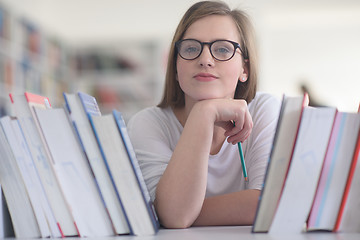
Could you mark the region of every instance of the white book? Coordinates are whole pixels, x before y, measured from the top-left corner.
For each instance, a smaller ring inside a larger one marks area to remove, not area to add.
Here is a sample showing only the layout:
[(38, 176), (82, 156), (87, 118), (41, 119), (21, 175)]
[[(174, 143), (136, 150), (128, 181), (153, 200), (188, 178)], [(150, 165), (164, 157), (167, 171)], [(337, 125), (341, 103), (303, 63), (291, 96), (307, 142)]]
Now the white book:
[(264, 186), (262, 190), (257, 211), (256, 216), (252, 230), (254, 232), (268, 232), (278, 204), (286, 177), (295, 144), (303, 108), (307, 106), (309, 101), (307, 93), (303, 97), (295, 97), (283, 96), (282, 104), (278, 121), (276, 132), (264, 181)]
[(38, 129), (37, 123), (33, 116), (34, 108), (43, 108), (50, 107), (49, 100), (45, 97), (28, 93), (21, 95), (10, 95), (13, 108), (22, 130), (40, 178), (50, 205), (61, 232), (62, 236), (77, 236), (78, 234), (77, 228), (69, 208), (61, 190), (48, 155), (43, 144), (41, 135)]
[(342, 203), (337, 220), (334, 231), (341, 232), (355, 232), (360, 233), (360, 217), (359, 219), (360, 213), (360, 128), (358, 132), (358, 137), (357, 141), (356, 148), (353, 155), (353, 160), (350, 173), (349, 174), (346, 188), (344, 192)]
[(308, 228), (310, 230), (324, 230), (333, 231), (339, 211), (351, 164), (356, 144), (357, 137), (360, 124), (360, 114), (347, 112), (338, 112), (334, 126), (334, 130), (331, 139), (321, 175), (318, 188), (315, 197), (311, 213), (309, 217)]
[[(73, 94), (64, 93), (64, 97), (67, 111), (73, 124), (78, 137), (81, 143), (90, 165), (96, 181), (99, 187), (100, 192), (113, 224), (116, 234), (127, 234), (130, 232), (126, 216), (125, 215), (122, 204), (116, 194), (116, 192), (104, 162), (97, 142), (88, 117), (86, 112), (92, 115), (102, 115), (98, 107), (95, 98), (89, 95), (83, 93)], [(83, 97), (80, 99), (80, 95)]]
[(304, 229), (305, 224), (309, 213), (316, 190), (320, 174), (334, 119), (336, 111), (336, 108), (318, 108), (306, 107), (303, 112), (299, 130), (293, 155), (283, 191), (273, 220), (268, 233), (274, 234), (279, 233), (301, 233)]
[(39, 175), (33, 160), (27, 143), (20, 125), (17, 119), (11, 119), (11, 125), (17, 140), (18, 140), (21, 147), (21, 151), (23, 152), (24, 160), (26, 165), (26, 169), (28, 172), (32, 180), (33, 187), (38, 195), (38, 200), (44, 212), (49, 228), (51, 232), (51, 237), (62, 237), (61, 229), (58, 225), (56, 219), (52, 210), (48, 199)]
[(16, 164), (15, 159), (2, 127), (0, 127), (0, 180), (8, 207), (14, 230), (15, 236), (18, 238), (39, 238), (41, 235), (33, 209), (20, 172)]
[[(28, 169), (28, 163), (26, 160), (28, 157), (27, 152), (25, 152), (23, 147), (24, 141), (20, 142), (22, 139), (18, 139), (19, 135), (22, 137), (20, 128), (13, 129), (12, 120), (17, 121), (16, 119), (11, 119), (8, 115), (0, 119), (5, 134), (11, 148), (14, 156), (15, 162), (19, 170), (30, 200), (38, 224), (40, 229), (41, 237), (50, 237), (51, 233), (47, 221), (45, 213), (40, 200), (40, 193), (37, 187), (34, 176), (32, 176), (32, 172)], [(60, 233), (57, 227), (55, 219), (54, 220), (54, 225), (57, 229), (58, 233), (58, 237), (60, 237)], [(17, 131), (15, 134), (15, 129)]]
[(81, 237), (93, 237), (110, 236), (114, 235), (110, 219), (102, 202), (100, 195), (86, 159), (83, 153), (80, 145), (76, 138), (75, 133), (63, 108), (51, 109), (44, 109), (36, 108), (35, 111), (39, 125), (45, 140), (47, 148), (51, 155), (51, 159), (61, 187), (66, 198), (70, 206)]

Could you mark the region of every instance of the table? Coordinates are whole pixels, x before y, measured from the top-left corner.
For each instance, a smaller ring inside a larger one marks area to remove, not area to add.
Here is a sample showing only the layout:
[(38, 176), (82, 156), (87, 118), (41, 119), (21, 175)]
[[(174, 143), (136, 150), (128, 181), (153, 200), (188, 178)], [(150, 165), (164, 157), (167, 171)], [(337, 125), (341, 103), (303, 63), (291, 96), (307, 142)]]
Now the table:
[[(86, 238), (86, 240), (96, 239), (97, 240), (168, 240), (360, 240), (360, 233), (341, 233), (319, 232), (315, 232), (296, 234), (281, 234), (251, 233), (251, 226), (220, 226), (218, 227), (193, 227), (186, 229), (160, 229), (156, 235), (152, 236), (122, 236), (94, 238)], [(65, 238), (68, 240), (79, 240), (79, 238)]]

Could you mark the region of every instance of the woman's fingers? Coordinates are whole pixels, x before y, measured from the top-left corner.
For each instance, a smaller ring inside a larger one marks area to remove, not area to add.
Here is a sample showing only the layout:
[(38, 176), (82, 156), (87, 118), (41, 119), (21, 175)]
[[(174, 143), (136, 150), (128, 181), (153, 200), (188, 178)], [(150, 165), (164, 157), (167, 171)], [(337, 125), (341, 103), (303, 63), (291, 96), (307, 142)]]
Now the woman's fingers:
[(238, 115), (237, 119), (234, 119), (233, 123), (233, 127), (232, 129), (225, 132), (225, 135), (229, 137), (227, 141), (232, 143), (235, 144), (238, 142), (242, 142), (248, 138), (251, 133), (253, 125), (252, 119), (249, 112), (247, 111), (246, 111), (242, 114)]
[(245, 100), (237, 99), (213, 99), (209, 100), (205, 100), (198, 103), (210, 108), (208, 109), (214, 110), (214, 125), (222, 127), (225, 131), (225, 136), (228, 137), (228, 142), (235, 144), (238, 142), (241, 142), (247, 139), (251, 133), (253, 125), (252, 118), (249, 112), (247, 104)]

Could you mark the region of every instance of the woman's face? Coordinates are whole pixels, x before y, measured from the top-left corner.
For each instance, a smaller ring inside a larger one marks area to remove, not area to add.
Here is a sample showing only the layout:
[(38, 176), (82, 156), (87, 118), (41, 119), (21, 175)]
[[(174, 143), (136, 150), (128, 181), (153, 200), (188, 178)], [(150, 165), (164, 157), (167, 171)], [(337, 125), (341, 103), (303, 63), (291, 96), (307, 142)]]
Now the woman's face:
[[(219, 61), (213, 58), (209, 50), (209, 45), (204, 45), (204, 49), (199, 57), (193, 60), (186, 60), (177, 55), (177, 75), (180, 86), (185, 94), (185, 104), (207, 99), (226, 98), (233, 98), (238, 80), (244, 81), (248, 78), (247, 70), (243, 64), (242, 56), (239, 49), (236, 49), (235, 55), (229, 61)], [(227, 40), (239, 43), (240, 37), (235, 23), (231, 17), (227, 16), (211, 15), (198, 20), (191, 25), (185, 33), (183, 39), (195, 39), (204, 42), (211, 42), (218, 39)]]

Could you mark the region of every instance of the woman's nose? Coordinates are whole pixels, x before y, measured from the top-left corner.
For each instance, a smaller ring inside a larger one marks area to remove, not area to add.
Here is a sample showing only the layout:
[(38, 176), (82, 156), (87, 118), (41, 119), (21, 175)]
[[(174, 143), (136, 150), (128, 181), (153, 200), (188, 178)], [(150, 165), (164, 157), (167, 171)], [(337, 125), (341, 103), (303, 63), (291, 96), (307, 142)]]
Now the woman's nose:
[(215, 61), (214, 60), (213, 56), (211, 54), (210, 50), (208, 46), (204, 46), (204, 48), (202, 52), (198, 58), (198, 62), (200, 66), (205, 66), (209, 67), (214, 66)]

